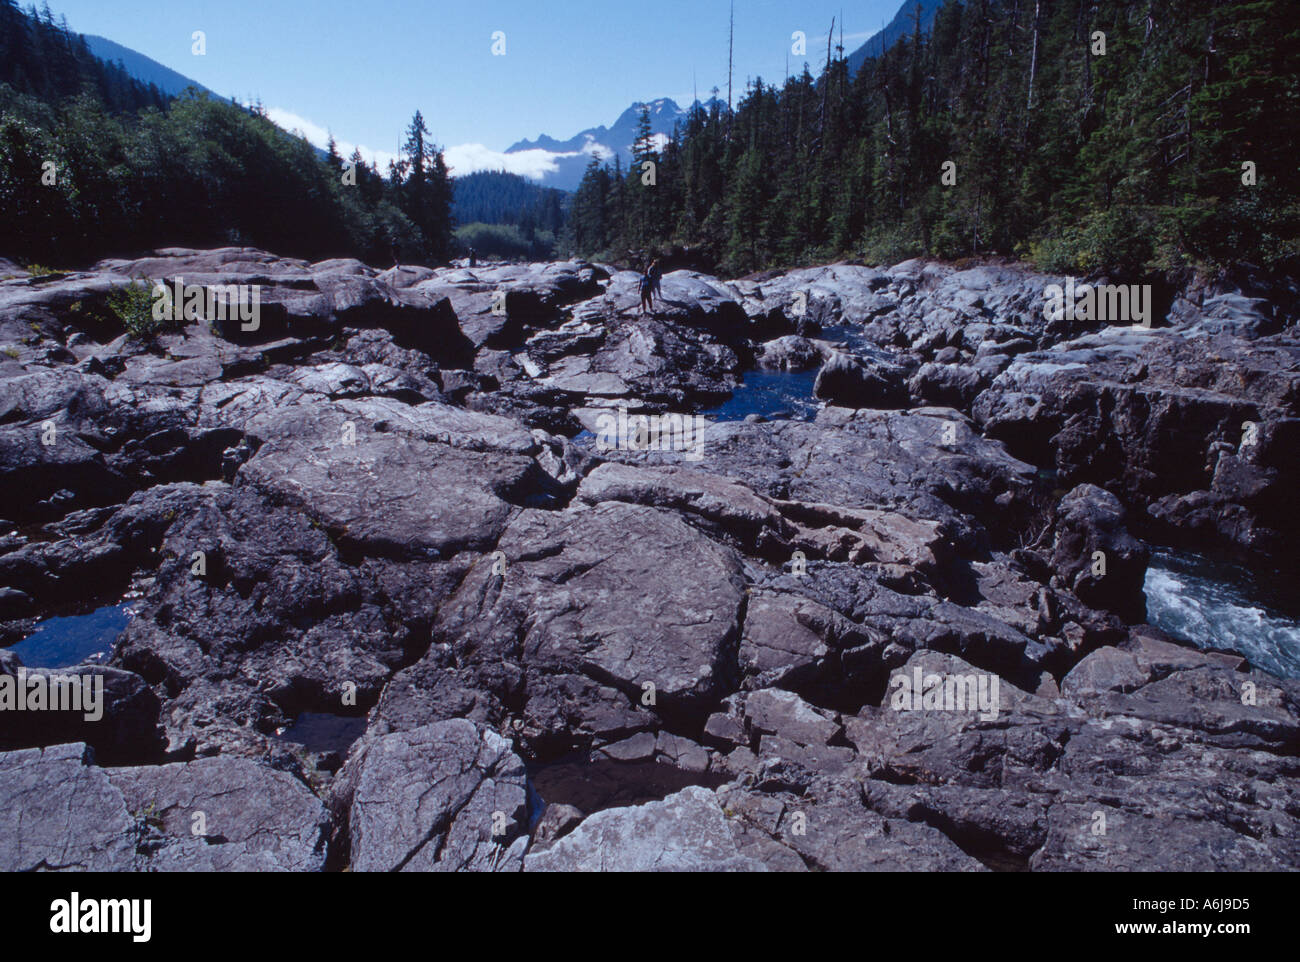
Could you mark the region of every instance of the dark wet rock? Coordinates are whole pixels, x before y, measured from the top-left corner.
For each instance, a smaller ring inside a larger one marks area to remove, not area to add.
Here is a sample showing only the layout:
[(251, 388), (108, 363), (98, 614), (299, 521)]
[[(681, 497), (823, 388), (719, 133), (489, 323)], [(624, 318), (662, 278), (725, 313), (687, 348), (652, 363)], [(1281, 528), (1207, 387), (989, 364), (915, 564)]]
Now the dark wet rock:
[[(0, 673), (13, 679), (13, 685), (40, 686), (53, 706), (54, 701), (71, 706), (62, 710), (0, 711), (0, 751), (76, 742), (88, 743), (103, 764), (160, 761), (165, 743), (159, 730), (160, 701), (140, 676), (108, 666), (82, 665), (64, 669), (22, 668), (16, 663), (0, 665)], [(80, 688), (80, 698), (73, 692)]]
[(814, 395), (841, 406), (855, 408), (900, 408), (907, 406), (907, 392), (904, 384), (905, 372), (902, 367), (881, 362), (871, 361), (844, 352), (836, 352), (821, 366), (814, 387)]
[(1117, 497), (1093, 485), (1080, 485), (1066, 495), (1057, 506), (1050, 566), (1084, 604), (1112, 611), (1134, 623), (1145, 619), (1144, 581), (1149, 552), (1145, 545), (1129, 534), (1125, 524), (1125, 510)]

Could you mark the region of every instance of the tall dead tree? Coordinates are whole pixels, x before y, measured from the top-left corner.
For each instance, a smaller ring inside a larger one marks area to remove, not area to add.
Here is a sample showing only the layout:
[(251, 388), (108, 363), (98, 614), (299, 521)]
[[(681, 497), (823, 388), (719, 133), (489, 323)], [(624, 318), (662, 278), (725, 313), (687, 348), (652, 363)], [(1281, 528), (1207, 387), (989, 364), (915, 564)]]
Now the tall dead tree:
[(728, 75), (728, 104), (727, 137), (730, 140), (732, 123), (732, 85), (734, 42), (734, 0), (732, 0), (730, 7), (729, 32)]
[(1033, 26), (1033, 35), (1028, 87), (1027, 112), (1032, 111), (1034, 94), (1034, 85), (1036, 74), (1037, 53), (1039, 40), (1040, 24), (1040, 0), (1035, 0), (1035, 6)]

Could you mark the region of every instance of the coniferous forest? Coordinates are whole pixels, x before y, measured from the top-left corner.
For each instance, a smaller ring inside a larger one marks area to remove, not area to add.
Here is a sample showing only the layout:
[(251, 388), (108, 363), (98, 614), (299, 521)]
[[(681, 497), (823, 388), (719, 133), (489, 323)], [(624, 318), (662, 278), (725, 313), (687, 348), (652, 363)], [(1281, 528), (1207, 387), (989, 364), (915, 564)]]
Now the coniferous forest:
[(443, 158), (418, 112), (407, 130), (401, 160), (382, 173), (356, 153), (345, 160), (332, 149), (323, 155), (304, 139), (285, 133), (259, 110), (200, 94), (171, 100), (92, 56), (83, 41), (45, 11), (21, 10), (14, 0), (0, 0), (0, 235), (6, 255), (60, 266), (163, 246), (253, 245), (311, 259), (348, 255), (375, 262), (438, 260), (449, 257), (452, 241), (451, 184)]
[(481, 171), (454, 178), (452, 217), (457, 226), (456, 239), (459, 247), (485, 257), (547, 259), (557, 254), (557, 241), (564, 221), (569, 195), (561, 190), (539, 186), (519, 175), (500, 171)]
[(701, 262), (731, 274), (852, 256), (874, 264), (917, 256), (1014, 256), (1053, 272), (1210, 270), (1234, 263), (1293, 269), (1300, 235), (1300, 182), (1291, 148), (1300, 126), (1300, 21), (1287, 15), (1291, 0), (950, 0), (926, 32), (919, 27), (855, 73), (831, 32), (824, 61), (776, 86), (756, 77), (731, 111), (718, 98), (694, 106), (668, 143), (657, 150), (646, 119), (629, 168), (594, 161), (571, 199), (503, 174), (470, 175), (457, 189), (422, 117), (412, 119), (400, 161), (383, 172), (360, 157), (324, 153), (273, 125), (259, 110), (202, 95), (170, 99), (91, 55), (82, 40), (48, 14), (0, 0), (0, 231), (12, 256), (63, 263), (166, 245), (250, 244), (309, 258), (339, 256), (435, 263), (472, 246), (499, 256), (575, 255), (616, 259), (652, 248), (686, 248)]
[[(1300, 119), (1300, 21), (1290, 0), (951, 0), (939, 10), (929, 35), (917, 29), (850, 77), (843, 49), (829, 48), (824, 70), (791, 77), (780, 87), (755, 78), (731, 115), (716, 103), (707, 111), (696, 104), (685, 125), (660, 153), (641, 140), (631, 170), (591, 165), (573, 201), (568, 238), (575, 250), (589, 255), (662, 245), (696, 247), (730, 273), (854, 256), (876, 264), (921, 255), (955, 258), (994, 254), (1020, 257), (1050, 271), (1205, 269), (1240, 262), (1272, 267), (1296, 264), (1300, 214), (1300, 183), (1294, 151)], [(645, 161), (654, 162), (654, 184), (647, 183)]]

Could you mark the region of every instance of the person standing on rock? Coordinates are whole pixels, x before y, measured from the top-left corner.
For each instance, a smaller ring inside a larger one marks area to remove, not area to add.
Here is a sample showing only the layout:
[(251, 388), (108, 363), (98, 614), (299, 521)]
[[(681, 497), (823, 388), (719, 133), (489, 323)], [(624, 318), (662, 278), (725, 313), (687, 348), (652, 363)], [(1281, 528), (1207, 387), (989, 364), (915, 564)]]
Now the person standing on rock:
[(652, 298), (660, 298), (660, 286), (662, 278), (662, 270), (658, 259), (657, 258), (652, 261), (648, 273), (651, 282), (652, 290)]
[(476, 248), (470, 247), (468, 252), (469, 256), (469, 267), (474, 269), (477, 265)]
[(654, 283), (649, 272), (641, 275), (639, 284), (640, 290), (640, 313), (644, 315), (648, 311), (653, 312), (653, 297)]

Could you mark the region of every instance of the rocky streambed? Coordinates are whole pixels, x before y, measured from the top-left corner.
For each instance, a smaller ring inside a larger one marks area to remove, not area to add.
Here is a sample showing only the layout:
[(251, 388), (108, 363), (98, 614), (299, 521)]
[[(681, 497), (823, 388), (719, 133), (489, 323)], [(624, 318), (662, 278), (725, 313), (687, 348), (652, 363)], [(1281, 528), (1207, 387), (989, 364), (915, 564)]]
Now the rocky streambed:
[[(1300, 345), (1294, 289), (1251, 282), (1161, 292), (1152, 329), (1044, 318), (1045, 277), (1014, 266), (957, 267), (916, 261), (881, 270), (843, 264), (728, 281), (681, 270), (667, 274), (655, 316), (637, 316), (636, 275), (586, 263), (377, 271), (354, 261), (300, 262), (249, 249), (169, 250), (72, 274), (0, 281), (0, 668), (15, 683), (74, 671), (103, 685), (102, 714), (0, 709), (0, 866), (5, 869), (558, 870), (587, 869), (869, 870), (1283, 869), (1300, 867), (1300, 692), (1287, 612), (1269, 612), (1276, 660), (1205, 618), (1183, 617), (1172, 635), (1148, 623), (1151, 553), (1191, 552), (1284, 581), (1296, 573)], [(192, 320), (143, 338), (126, 335), (111, 301), (132, 278), (258, 287), (260, 322)], [(899, 679), (968, 681), (980, 705), (899, 699)], [(672, 427), (705, 414), (688, 446), (607, 429), (651, 416)], [(1156, 567), (1164, 612), (1200, 585)], [(61, 617), (97, 615), (71, 642)]]

